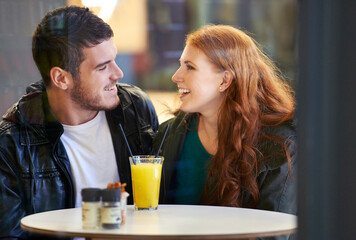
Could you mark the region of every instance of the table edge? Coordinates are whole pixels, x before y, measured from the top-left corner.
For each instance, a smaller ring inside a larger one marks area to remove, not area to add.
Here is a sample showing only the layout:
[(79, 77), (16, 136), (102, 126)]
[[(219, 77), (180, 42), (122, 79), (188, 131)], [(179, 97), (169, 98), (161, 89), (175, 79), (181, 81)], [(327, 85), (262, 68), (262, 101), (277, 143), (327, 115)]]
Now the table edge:
[(24, 230), (40, 234), (45, 234), (53, 236), (77, 237), (98, 238), (111, 238), (122, 239), (120, 238), (127, 239), (143, 239), (147, 240), (160, 239), (193, 239), (191, 240), (198, 239), (218, 239), (222, 240), (227, 239), (241, 239), (261, 237), (271, 237), (292, 234), (297, 231), (297, 227), (287, 230), (275, 231), (254, 233), (238, 234), (226, 234), (192, 235), (142, 235), (120, 234), (100, 234), (96, 233), (70, 232), (72, 233), (57, 231), (49, 230), (45, 230), (37, 228), (29, 227), (21, 223), (21, 226)]

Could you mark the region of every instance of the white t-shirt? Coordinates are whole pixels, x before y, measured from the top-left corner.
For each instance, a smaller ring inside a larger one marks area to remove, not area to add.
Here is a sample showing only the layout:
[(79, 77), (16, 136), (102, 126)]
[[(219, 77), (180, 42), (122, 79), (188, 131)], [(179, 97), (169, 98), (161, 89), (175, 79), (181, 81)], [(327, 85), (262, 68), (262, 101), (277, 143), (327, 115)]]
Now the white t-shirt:
[(75, 207), (81, 207), (81, 189), (94, 187), (99, 188), (105, 188), (109, 182), (119, 182), (119, 175), (110, 131), (104, 111), (99, 111), (96, 117), (90, 121), (76, 126), (63, 125), (64, 129), (64, 132), (61, 137), (63, 143), (70, 161), (72, 173), (76, 191), (76, 200)]

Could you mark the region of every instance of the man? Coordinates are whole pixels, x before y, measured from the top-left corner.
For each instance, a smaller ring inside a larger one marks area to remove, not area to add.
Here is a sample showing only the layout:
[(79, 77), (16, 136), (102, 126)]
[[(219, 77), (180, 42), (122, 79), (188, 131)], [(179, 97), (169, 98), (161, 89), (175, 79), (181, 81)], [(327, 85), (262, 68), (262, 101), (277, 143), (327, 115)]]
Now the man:
[(28, 214), (51, 210), (81, 206), (81, 189), (87, 187), (106, 187), (106, 183), (119, 181), (127, 183), (127, 190), (130, 194), (129, 203), (132, 203), (132, 189), (130, 168), (128, 159), (129, 155), (120, 127), (122, 125), (133, 154), (151, 154), (152, 139), (158, 127), (158, 121), (152, 103), (144, 92), (138, 88), (130, 85), (117, 83), (118, 79), (123, 78), (123, 73), (114, 60), (118, 52), (112, 40), (113, 33), (110, 27), (86, 8), (70, 6), (56, 9), (48, 13), (38, 25), (34, 33), (32, 43), (33, 57), (43, 79), (27, 88), (27, 93), (11, 108), (4, 115), (0, 125), (0, 237), (29, 238), (29, 233), (24, 232), (20, 226), (20, 219)]

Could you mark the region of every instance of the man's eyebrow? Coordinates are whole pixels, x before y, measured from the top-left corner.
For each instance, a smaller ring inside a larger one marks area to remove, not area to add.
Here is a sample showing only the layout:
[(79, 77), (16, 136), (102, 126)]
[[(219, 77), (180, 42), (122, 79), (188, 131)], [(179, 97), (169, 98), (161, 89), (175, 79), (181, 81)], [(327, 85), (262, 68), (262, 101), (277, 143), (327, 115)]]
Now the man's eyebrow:
[(95, 70), (97, 68), (99, 68), (111, 62), (111, 60), (107, 60), (109, 61), (106, 61), (95, 66)]

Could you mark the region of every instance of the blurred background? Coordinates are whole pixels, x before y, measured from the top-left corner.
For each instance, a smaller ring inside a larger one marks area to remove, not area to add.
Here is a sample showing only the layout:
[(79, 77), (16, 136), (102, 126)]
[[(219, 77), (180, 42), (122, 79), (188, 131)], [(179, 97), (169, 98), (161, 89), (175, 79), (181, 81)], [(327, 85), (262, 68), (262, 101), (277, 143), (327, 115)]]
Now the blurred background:
[(159, 116), (160, 123), (171, 116), (166, 112), (167, 106), (175, 108), (179, 102), (175, 100), (176, 85), (171, 82), (171, 77), (178, 67), (178, 60), (183, 49), (186, 34), (205, 24), (228, 24), (246, 31), (261, 44), (261, 48), (270, 56), (281, 69), (290, 83), (295, 87), (296, 0), (66, 0), (0, 0), (0, 112), (1, 116), (23, 94), (27, 85), (40, 79), (40, 75), (32, 59), (31, 46), (31, 36), (37, 24), (46, 12), (59, 6), (72, 5), (87, 6), (96, 14), (112, 26), (115, 37), (115, 42), (119, 51), (116, 61), (126, 75), (120, 82), (130, 83), (139, 86), (149, 94)]

